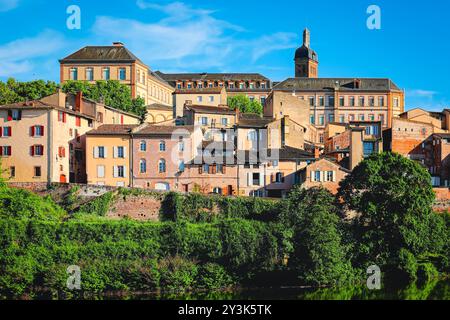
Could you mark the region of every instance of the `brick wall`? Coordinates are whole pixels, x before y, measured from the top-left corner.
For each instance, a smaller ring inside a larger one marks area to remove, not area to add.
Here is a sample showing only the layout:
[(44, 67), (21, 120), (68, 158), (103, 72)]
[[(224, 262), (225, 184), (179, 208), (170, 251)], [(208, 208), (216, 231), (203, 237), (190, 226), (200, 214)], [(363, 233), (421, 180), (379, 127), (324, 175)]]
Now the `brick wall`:
[(140, 196), (121, 196), (115, 201), (107, 215), (109, 218), (116, 219), (120, 219), (124, 217), (128, 217), (135, 220), (146, 221), (157, 221), (159, 218), (159, 211), (161, 207), (161, 201), (150, 196), (142, 195)]

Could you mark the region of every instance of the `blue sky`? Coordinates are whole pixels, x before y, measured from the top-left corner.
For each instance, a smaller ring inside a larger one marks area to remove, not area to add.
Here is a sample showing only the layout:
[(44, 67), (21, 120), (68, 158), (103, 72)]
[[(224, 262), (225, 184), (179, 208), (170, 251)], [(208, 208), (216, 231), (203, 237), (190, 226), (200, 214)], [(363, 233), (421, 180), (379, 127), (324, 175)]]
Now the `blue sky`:
[[(450, 27), (447, 17), (450, 7), (450, 0), (411, 1), (405, 0), (358, 0), (336, 1), (332, 0), (224, 1), (211, 0), (207, 1), (97, 0), (0, 0), (0, 79), (14, 77), (20, 80), (45, 79), (59, 81), (59, 59), (86, 45), (106, 45), (120, 40), (152, 69), (167, 72), (259, 72), (277, 81), (294, 76), (293, 52), (301, 43), (301, 31), (307, 26), (312, 32), (311, 46), (317, 51), (320, 60), (319, 77), (388, 77), (407, 92), (407, 108), (420, 107), (437, 110), (450, 106), (449, 78), (450, 74)], [(377, 4), (381, 10), (381, 30), (369, 30), (366, 25), (368, 5)], [(78, 5), (81, 9), (81, 30), (69, 30), (66, 26), (68, 5)]]

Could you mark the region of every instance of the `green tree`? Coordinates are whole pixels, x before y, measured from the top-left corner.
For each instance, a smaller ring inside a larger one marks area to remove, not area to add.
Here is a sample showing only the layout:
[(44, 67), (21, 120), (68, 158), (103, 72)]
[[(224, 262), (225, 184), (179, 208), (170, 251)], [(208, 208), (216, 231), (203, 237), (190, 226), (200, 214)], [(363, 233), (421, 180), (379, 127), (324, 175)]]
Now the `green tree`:
[(283, 216), (285, 223), (293, 228), (294, 234), (293, 241), (294, 251), (289, 260), (289, 267), (297, 271), (301, 280), (309, 284), (318, 285), (334, 285), (350, 280), (352, 268), (343, 245), (341, 235), (338, 227), (339, 223), (339, 219), (336, 208), (334, 204), (335, 199), (330, 192), (322, 188), (314, 188), (306, 190), (300, 187), (296, 187), (290, 194)]
[(237, 95), (228, 98), (228, 106), (233, 110), (239, 109), (240, 112), (245, 113), (263, 114), (263, 107), (260, 102), (253, 100), (252, 102), (248, 96), (244, 95)]
[(97, 81), (94, 85), (86, 81), (67, 81), (62, 86), (63, 92), (75, 94), (78, 92), (82, 92), (85, 97), (94, 101), (103, 103), (111, 107), (136, 114), (141, 117), (142, 122), (145, 118), (146, 114), (145, 100), (139, 97), (135, 99), (132, 99), (131, 90), (128, 86), (122, 84), (116, 80), (111, 80), (107, 81)]
[(364, 268), (374, 263), (380, 266), (388, 265), (401, 269), (405, 262), (413, 261), (412, 257), (416, 258), (428, 252), (441, 252), (443, 244), (441, 239), (445, 238), (445, 229), (443, 221), (438, 221), (431, 210), (435, 197), (431, 184), (431, 178), (427, 170), (418, 163), (405, 158), (398, 154), (386, 153), (380, 153), (372, 156), (359, 164), (340, 184), (338, 196), (344, 203), (344, 211), (356, 211), (356, 218), (352, 220), (355, 250), (355, 263)]
[(6, 83), (0, 81), (0, 105), (19, 102), (29, 100), (37, 100), (57, 92), (58, 86), (55, 82), (51, 81), (38, 80), (27, 82), (19, 82), (12, 78), (9, 78)]

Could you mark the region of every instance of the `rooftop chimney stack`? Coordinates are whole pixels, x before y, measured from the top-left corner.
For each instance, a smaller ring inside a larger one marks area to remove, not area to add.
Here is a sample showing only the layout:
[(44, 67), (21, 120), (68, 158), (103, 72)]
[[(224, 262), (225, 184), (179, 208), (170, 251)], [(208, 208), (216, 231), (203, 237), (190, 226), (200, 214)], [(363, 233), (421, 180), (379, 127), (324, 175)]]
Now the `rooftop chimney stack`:
[(113, 46), (118, 47), (122, 47), (125, 45), (121, 42), (113, 42)]
[(79, 92), (77, 92), (75, 100), (75, 111), (81, 112), (83, 100), (83, 94), (80, 90)]

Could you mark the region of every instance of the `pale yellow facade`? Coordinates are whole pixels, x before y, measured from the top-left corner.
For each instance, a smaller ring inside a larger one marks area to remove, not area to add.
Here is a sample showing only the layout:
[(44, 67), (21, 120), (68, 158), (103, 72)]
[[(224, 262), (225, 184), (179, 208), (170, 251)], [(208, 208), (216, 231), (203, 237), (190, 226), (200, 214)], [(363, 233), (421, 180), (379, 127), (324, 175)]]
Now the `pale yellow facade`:
[(199, 105), (204, 106), (227, 106), (227, 91), (223, 88), (220, 90), (211, 90), (211, 91), (207, 89), (203, 90), (189, 91), (176, 91), (174, 97), (174, 102), (175, 112), (176, 116), (183, 116), (184, 111), (183, 111), (185, 104)]
[[(2, 133), (0, 137), (0, 147), (8, 147), (11, 151), (10, 155), (5, 152), (1, 155), (2, 167), (8, 171), (4, 175), (11, 182), (23, 183), (36, 182), (59, 182), (63, 183), (76, 182), (82, 183), (86, 181), (86, 133), (96, 128), (103, 123), (112, 124), (139, 124), (139, 117), (84, 99), (79, 95), (69, 95), (59, 92), (55, 94), (36, 101), (0, 106), (0, 125)], [(34, 152), (35, 148), (43, 149), (42, 155)], [(16, 120), (11, 117), (12, 113), (21, 115)], [(2, 134), (9, 131), (10, 135)]]
[[(172, 106), (173, 102), (172, 94), (175, 89), (166, 82), (155, 75), (150, 68), (139, 60), (133, 61), (126, 61), (104, 60), (101, 56), (91, 61), (75, 60), (67, 59), (70, 61), (60, 60), (60, 82), (63, 83), (67, 81), (74, 80), (86, 81), (93, 83), (100, 81), (116, 80), (125, 85), (130, 87), (132, 98), (142, 97), (147, 105), (154, 103), (160, 103)], [(118, 48), (123, 47), (123, 44), (117, 43), (113, 45)]]
[[(0, 137), (0, 146), (11, 146), (11, 156), (1, 156), (2, 166), (7, 171), (6, 176), (9, 182), (69, 182), (71, 177), (81, 179), (84, 174), (83, 160), (84, 154), (84, 134), (93, 128), (93, 120), (55, 109), (51, 108), (21, 108), (22, 116), (21, 120), (5, 121), (8, 110), (0, 110), (0, 127), (10, 127), (12, 132), (11, 137)], [(31, 150), (32, 146), (43, 146), (43, 155), (33, 155)], [(43, 126), (43, 135), (32, 135), (32, 127)], [(58, 120), (60, 112), (65, 112), (65, 122)], [(75, 164), (74, 157), (81, 157), (79, 164)], [(36, 175), (36, 168), (40, 168), (40, 176)], [(10, 175), (13, 170), (15, 175)]]
[(169, 108), (165, 109), (161, 108), (154, 108), (153, 109), (151, 105), (147, 107), (147, 113), (145, 122), (149, 123), (153, 123), (156, 124), (166, 122), (174, 119), (173, 116), (173, 108)]
[[(127, 187), (131, 185), (130, 178), (130, 139), (128, 135), (107, 135), (103, 136), (91, 135), (88, 134), (86, 140), (86, 145), (87, 165), (86, 169), (87, 177), (87, 183), (94, 185), (101, 185), (119, 187)], [(123, 148), (123, 154), (119, 154), (118, 148)], [(102, 155), (98, 148), (103, 148), (103, 157)]]

